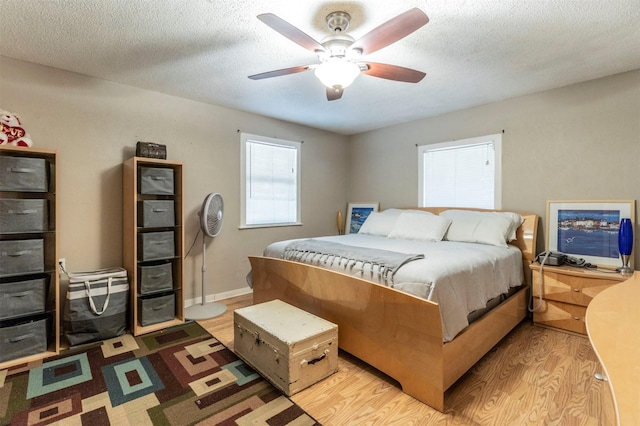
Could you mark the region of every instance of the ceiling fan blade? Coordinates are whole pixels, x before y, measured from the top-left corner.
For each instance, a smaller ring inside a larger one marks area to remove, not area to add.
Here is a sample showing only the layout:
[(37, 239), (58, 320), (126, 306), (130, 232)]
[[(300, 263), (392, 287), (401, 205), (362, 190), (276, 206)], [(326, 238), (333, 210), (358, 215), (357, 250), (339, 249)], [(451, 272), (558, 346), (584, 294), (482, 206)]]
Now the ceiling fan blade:
[(261, 21), (292, 41), (313, 52), (318, 51), (325, 51), (324, 47), (318, 42), (308, 35), (296, 27), (272, 13), (266, 13), (257, 16)]
[(326, 93), (328, 101), (330, 101), (337, 100), (341, 98), (343, 93), (343, 89), (327, 88)]
[(257, 80), (262, 79), (274, 77), (286, 75), (293, 74), (306, 71), (312, 68), (309, 66), (298, 66), (294, 67), (288, 68), (261, 73), (249, 76), (247, 77), (253, 80)]
[(379, 63), (367, 62), (366, 65), (369, 68), (360, 72), (368, 75), (389, 80), (413, 83), (417, 83), (423, 79), (427, 75), (423, 72), (403, 67), (392, 65)]
[(361, 50), (363, 55), (370, 54), (391, 44), (407, 36), (426, 24), (430, 21), (426, 14), (416, 7), (395, 17), (372, 30), (354, 43), (350, 48)]

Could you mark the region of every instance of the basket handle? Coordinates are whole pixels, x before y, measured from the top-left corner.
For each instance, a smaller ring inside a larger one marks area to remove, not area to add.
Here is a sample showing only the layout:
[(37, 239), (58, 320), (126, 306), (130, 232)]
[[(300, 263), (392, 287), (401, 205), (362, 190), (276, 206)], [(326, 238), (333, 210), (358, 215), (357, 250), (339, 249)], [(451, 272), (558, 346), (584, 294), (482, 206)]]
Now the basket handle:
[(107, 295), (103, 305), (102, 310), (98, 311), (96, 308), (95, 304), (91, 295), (91, 285), (89, 281), (85, 281), (85, 287), (86, 293), (88, 297), (91, 310), (93, 313), (99, 316), (103, 314), (106, 310), (108, 306), (110, 298), (111, 291), (112, 277), (109, 277), (107, 283)]

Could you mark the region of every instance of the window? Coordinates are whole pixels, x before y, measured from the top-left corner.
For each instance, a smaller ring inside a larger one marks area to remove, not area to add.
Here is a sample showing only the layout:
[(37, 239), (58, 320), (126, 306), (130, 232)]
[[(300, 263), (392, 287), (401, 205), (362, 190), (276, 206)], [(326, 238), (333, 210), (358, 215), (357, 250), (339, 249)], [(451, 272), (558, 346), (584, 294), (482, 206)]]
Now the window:
[(255, 227), (293, 225), (300, 225), (300, 175), (299, 171), (301, 143), (241, 133), (241, 227)]
[(501, 209), (501, 150), (502, 134), (485, 136), (430, 145), (419, 146), (419, 206), (465, 207), (495, 209)]

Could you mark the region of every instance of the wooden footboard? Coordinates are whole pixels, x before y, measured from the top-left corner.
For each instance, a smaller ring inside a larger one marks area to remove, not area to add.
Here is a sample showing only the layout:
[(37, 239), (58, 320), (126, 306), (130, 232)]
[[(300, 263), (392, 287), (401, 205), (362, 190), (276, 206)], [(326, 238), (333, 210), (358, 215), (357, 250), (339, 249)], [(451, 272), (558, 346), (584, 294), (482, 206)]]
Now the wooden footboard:
[(252, 269), (254, 304), (276, 299), (284, 301), (321, 317), (338, 325), (339, 347), (399, 381), (404, 392), (441, 411), (444, 407), (444, 396), (443, 338), (439, 305), (396, 290), (344, 274), (317, 267), (279, 259), (259, 257), (250, 257)]
[[(252, 272), (254, 304), (279, 299), (319, 316), (338, 325), (339, 347), (397, 380), (405, 393), (440, 411), (444, 411), (444, 392), (526, 316), (528, 286), (523, 289), (465, 329), (451, 342), (444, 344), (439, 304), (434, 303), (388, 287), (338, 272), (286, 260), (262, 257), (250, 257)], [(528, 264), (534, 257), (538, 216), (534, 215), (522, 215), (526, 219), (517, 232), (518, 239), (512, 243), (522, 249), (525, 271), (529, 272)], [(438, 213), (440, 209), (423, 209)]]

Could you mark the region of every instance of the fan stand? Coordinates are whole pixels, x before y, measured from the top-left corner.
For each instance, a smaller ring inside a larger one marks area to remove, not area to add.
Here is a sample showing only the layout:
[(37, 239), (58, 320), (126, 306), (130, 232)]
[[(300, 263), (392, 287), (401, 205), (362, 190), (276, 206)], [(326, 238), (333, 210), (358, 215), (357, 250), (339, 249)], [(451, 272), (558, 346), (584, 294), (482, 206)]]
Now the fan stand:
[(190, 306), (185, 309), (185, 317), (189, 320), (202, 320), (214, 318), (221, 315), (226, 312), (227, 306), (221, 303), (215, 302), (205, 302), (205, 274), (206, 270), (205, 261), (205, 244), (206, 242), (204, 232), (203, 234), (203, 245), (202, 276), (201, 303)]

